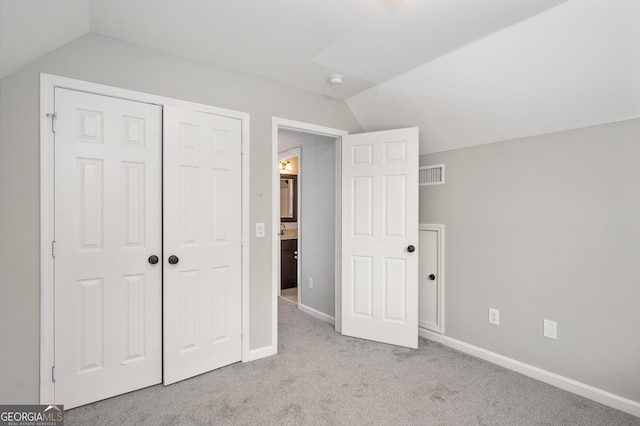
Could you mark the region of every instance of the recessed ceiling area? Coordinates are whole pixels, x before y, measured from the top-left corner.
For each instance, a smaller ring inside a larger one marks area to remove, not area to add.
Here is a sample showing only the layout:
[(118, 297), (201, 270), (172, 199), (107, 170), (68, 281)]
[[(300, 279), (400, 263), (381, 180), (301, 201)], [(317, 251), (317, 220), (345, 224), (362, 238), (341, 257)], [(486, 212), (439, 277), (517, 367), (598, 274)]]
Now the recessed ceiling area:
[[(57, 48), (90, 32), (242, 73), (249, 74), (322, 95), (345, 100), (364, 131), (413, 126), (421, 127), (421, 154), (640, 117), (640, 2), (633, 0), (335, 0), (310, 1), (290, 0), (0, 0), (0, 77), (4, 77)], [(336, 73), (345, 76), (342, 85), (331, 84), (328, 77)]]

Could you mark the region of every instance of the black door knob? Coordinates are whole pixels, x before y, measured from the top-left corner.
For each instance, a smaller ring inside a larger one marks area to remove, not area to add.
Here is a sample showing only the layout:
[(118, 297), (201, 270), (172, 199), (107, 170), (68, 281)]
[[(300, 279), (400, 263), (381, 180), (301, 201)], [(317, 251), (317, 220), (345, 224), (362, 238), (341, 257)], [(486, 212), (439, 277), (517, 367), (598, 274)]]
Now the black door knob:
[(171, 255), (170, 257), (169, 255), (168, 262), (171, 264), (177, 264), (179, 262), (179, 258), (177, 256), (173, 255)]
[(431, 274), (428, 276), (429, 280), (435, 280), (435, 278), (436, 278), (434, 274)]
[(159, 260), (158, 256), (154, 255), (152, 255), (148, 258), (148, 262), (153, 265), (158, 263), (159, 261)]
[(407, 250), (410, 254), (411, 253), (415, 251), (415, 247), (413, 245), (409, 245), (407, 248)]

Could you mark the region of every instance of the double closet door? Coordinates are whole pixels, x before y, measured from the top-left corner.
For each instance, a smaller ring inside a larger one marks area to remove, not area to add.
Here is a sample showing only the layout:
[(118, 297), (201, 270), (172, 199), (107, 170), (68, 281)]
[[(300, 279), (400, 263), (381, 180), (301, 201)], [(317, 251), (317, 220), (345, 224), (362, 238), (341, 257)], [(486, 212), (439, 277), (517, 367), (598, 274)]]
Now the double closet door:
[(57, 88), (55, 92), (56, 131), (55, 140), (55, 401), (70, 408), (160, 383), (169, 384), (241, 360), (241, 123), (238, 119), (166, 106), (160, 106)]

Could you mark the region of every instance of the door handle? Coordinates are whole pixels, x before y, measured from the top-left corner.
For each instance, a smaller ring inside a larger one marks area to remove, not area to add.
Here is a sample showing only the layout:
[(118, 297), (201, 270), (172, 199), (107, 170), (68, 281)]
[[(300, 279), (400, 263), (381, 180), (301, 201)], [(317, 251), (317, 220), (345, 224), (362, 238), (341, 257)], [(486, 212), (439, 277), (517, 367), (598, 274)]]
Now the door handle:
[(430, 274), (428, 277), (429, 280), (435, 280), (435, 278), (436, 278), (434, 274)]
[(172, 255), (168, 257), (168, 262), (173, 265), (178, 263), (179, 262), (179, 258), (177, 256), (173, 255)]
[(415, 247), (413, 245), (409, 245), (407, 248), (407, 250), (409, 253), (413, 253), (415, 251)]
[(152, 255), (148, 258), (148, 262), (153, 265), (157, 264), (159, 261), (159, 260), (158, 256), (154, 255)]

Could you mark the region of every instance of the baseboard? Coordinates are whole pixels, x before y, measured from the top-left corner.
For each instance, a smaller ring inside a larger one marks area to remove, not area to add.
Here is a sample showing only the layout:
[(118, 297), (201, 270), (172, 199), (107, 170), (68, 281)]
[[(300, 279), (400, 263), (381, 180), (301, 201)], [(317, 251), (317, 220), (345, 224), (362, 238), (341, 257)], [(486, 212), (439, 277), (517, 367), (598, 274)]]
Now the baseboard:
[(260, 348), (251, 350), (250, 349), (248, 359), (245, 361), (252, 361), (271, 356), (276, 354), (278, 350), (271, 345)]
[(326, 322), (334, 326), (335, 326), (335, 318), (314, 309), (300, 303), (299, 302), (298, 307), (301, 311), (310, 315), (316, 318)]
[(504, 367), (548, 384), (584, 397), (635, 416), (640, 417), (640, 402), (634, 401), (589, 385), (507, 357), (470, 344), (427, 330), (419, 328), (419, 335), (425, 338)]

